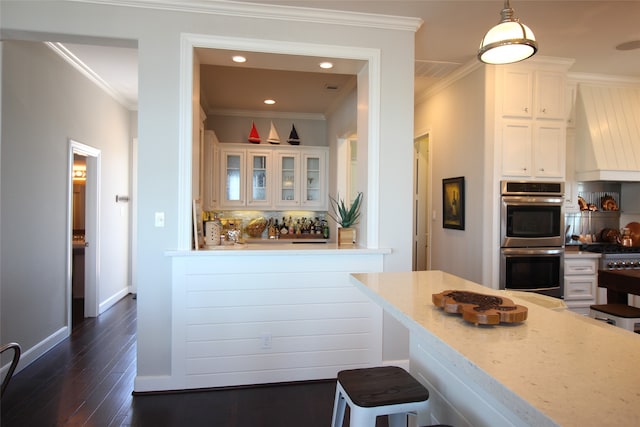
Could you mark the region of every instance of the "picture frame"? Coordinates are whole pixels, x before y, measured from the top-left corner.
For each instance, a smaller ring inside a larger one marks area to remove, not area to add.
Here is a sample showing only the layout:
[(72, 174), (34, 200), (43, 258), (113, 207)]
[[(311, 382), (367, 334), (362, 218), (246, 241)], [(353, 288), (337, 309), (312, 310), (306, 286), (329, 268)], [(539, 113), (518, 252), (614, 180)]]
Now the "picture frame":
[(453, 178), (447, 178), (442, 180), (443, 223), (443, 228), (462, 230), (465, 230), (465, 202), (464, 181), (464, 177), (457, 177)]
[(194, 199), (192, 204), (193, 236), (193, 249), (197, 251), (198, 250), (204, 247), (204, 234), (202, 216), (202, 208), (201, 203), (199, 199)]

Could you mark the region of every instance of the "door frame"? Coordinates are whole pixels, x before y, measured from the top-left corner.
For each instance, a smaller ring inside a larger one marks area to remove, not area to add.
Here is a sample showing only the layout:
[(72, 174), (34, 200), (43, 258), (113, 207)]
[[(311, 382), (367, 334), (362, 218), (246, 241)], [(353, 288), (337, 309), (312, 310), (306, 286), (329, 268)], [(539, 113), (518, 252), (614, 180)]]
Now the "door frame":
[(72, 312), (71, 305), (72, 297), (73, 217), (73, 166), (75, 154), (86, 156), (87, 171), (85, 189), (86, 194), (85, 209), (85, 241), (89, 243), (85, 248), (85, 304), (84, 309), (85, 317), (97, 317), (99, 313), (99, 250), (100, 246), (99, 217), (101, 154), (100, 150), (69, 138), (68, 161), (68, 204), (67, 227), (67, 284), (66, 289), (67, 313), (67, 323), (70, 331), (72, 322)]
[[(431, 131), (427, 130), (414, 137), (414, 168), (413, 191), (413, 209), (414, 215), (413, 222), (412, 261), (412, 269), (417, 271), (418, 261), (418, 251), (417, 247), (419, 240), (419, 224), (424, 224), (425, 228), (426, 252), (425, 267), (426, 271), (431, 269), (431, 249), (433, 212), (433, 202), (432, 198), (433, 194), (432, 169), (432, 140)], [(421, 147), (419, 145), (426, 142), (425, 150), (427, 155), (424, 172), (419, 169)], [(418, 200), (421, 193), (426, 197), (426, 203), (423, 210), (418, 209)], [(426, 178), (426, 187), (418, 194), (419, 183), (421, 177)]]

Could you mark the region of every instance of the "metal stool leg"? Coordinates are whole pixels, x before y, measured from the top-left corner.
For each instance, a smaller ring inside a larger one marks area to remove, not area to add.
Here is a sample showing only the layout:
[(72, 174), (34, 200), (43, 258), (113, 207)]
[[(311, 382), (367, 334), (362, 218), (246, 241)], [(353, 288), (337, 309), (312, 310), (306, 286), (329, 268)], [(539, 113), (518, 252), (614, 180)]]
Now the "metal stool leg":
[(388, 417), (388, 421), (389, 427), (407, 427), (407, 420), (408, 418), (406, 413), (398, 413), (396, 414), (389, 414)]
[(335, 395), (334, 406), (332, 421), (332, 427), (342, 427), (345, 413), (346, 403), (343, 393), (342, 387), (338, 383), (336, 387), (336, 391)]
[(19, 344), (15, 343), (10, 343), (4, 345), (0, 347), (0, 354), (1, 354), (10, 349), (14, 350), (13, 358), (11, 364), (7, 373), (2, 383), (0, 393), (0, 398), (2, 397), (17, 366), (20, 358), (21, 352), (21, 348)]

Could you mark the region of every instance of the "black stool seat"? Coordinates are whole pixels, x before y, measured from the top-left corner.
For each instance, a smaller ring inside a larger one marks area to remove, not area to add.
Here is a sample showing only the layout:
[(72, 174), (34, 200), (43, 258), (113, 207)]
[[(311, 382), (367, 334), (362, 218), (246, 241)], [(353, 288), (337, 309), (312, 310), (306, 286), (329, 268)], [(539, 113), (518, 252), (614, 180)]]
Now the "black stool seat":
[(599, 305), (591, 305), (590, 308), (604, 313), (616, 316), (623, 318), (640, 318), (640, 308), (635, 307), (624, 304), (603, 304)]
[(402, 368), (393, 366), (379, 367), (349, 370), (345, 370), (338, 373), (338, 381), (355, 404), (362, 407), (372, 407), (425, 401), (430, 397), (427, 389)]

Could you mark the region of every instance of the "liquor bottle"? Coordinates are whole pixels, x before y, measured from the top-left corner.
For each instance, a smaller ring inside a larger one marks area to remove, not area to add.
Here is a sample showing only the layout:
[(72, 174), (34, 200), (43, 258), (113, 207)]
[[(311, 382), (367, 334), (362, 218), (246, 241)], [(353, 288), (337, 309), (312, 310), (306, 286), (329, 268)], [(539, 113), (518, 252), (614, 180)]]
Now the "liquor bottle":
[(295, 231), (294, 229), (294, 225), (295, 225), (290, 215), (288, 222), (288, 232), (293, 235)]
[(328, 224), (326, 220), (322, 220), (322, 227), (323, 237), (326, 239), (330, 238), (329, 237), (329, 228)]
[(285, 235), (289, 233), (288, 228), (285, 221), (285, 219), (283, 216), (283, 221), (280, 229), (280, 233), (281, 235)]
[[(269, 239), (274, 239), (276, 235), (276, 227), (277, 227), (272, 218), (270, 218), (268, 222), (268, 235)], [(274, 221), (277, 222), (277, 219)]]

